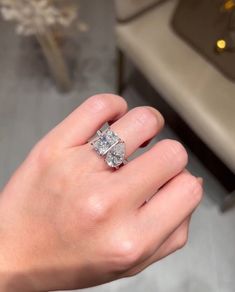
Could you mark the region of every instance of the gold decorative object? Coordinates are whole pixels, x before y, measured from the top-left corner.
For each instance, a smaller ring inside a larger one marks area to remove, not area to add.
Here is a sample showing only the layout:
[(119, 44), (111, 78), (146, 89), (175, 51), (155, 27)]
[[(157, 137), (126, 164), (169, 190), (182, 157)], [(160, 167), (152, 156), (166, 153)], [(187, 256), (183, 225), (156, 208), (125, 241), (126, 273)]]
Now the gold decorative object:
[(235, 19), (234, 15), (235, 11), (235, 0), (224, 0), (224, 2), (222, 6), (221, 7), (221, 12), (226, 14), (228, 18), (228, 22), (225, 33), (224, 34), (220, 40), (219, 38), (216, 42), (216, 49), (218, 53), (222, 53), (227, 51), (234, 51), (235, 47), (235, 41), (234, 36), (235, 30), (235, 25), (234, 21)]
[(225, 40), (223, 39), (219, 39), (216, 44), (218, 52), (219, 51), (224, 51), (226, 48), (227, 44)]
[(235, 1), (233, 0), (226, 0), (223, 6), (223, 10), (226, 11), (230, 11), (235, 8)]
[(51, 72), (58, 86), (61, 90), (66, 91), (71, 88), (71, 81), (68, 68), (63, 55), (53, 30), (57, 27), (66, 28), (70, 26), (77, 16), (76, 8), (68, 5), (58, 5), (55, 0), (0, 0), (0, 8), (4, 19), (8, 21), (14, 21), (16, 24), (16, 33), (25, 36), (34, 35), (39, 43), (47, 61)]

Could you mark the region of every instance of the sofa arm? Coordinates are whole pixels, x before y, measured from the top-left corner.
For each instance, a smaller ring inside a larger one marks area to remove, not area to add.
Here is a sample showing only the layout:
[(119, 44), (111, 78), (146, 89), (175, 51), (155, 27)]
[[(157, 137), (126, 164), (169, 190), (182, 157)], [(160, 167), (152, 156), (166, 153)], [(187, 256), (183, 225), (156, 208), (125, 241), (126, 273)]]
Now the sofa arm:
[(159, 2), (161, 2), (164, 0), (115, 0), (116, 13), (118, 21), (126, 21), (134, 17), (143, 11), (149, 8), (150, 8)]

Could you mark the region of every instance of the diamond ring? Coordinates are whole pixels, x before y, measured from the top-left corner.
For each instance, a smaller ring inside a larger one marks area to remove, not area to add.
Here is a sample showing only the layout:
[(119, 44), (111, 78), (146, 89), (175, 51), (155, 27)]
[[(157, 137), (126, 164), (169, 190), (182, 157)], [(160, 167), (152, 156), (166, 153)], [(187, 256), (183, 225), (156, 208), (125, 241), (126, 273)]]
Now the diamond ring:
[(97, 136), (91, 143), (92, 146), (98, 155), (105, 157), (105, 161), (110, 167), (118, 169), (122, 164), (126, 162), (125, 155), (125, 144), (118, 135), (114, 132), (108, 127), (107, 129), (102, 132), (101, 130), (97, 131)]

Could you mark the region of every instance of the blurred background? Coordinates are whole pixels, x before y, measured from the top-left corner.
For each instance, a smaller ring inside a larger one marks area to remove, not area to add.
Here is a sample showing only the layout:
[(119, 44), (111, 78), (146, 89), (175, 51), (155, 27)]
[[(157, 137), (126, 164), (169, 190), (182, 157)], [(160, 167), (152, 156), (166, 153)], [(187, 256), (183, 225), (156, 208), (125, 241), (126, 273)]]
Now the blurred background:
[(166, 127), (158, 137), (148, 147), (160, 139), (169, 138), (181, 140), (189, 152), (189, 168), (195, 175), (202, 176), (205, 181), (205, 198), (192, 220), (189, 243), (183, 250), (156, 264), (134, 278), (121, 280), (97, 288), (85, 289), (90, 292), (139, 291), (157, 292), (235, 292), (235, 210), (234, 205), (235, 197), (235, 1), (231, 0), (62, 0), (0, 0), (1, 13), (0, 24), (0, 188), (2, 188), (16, 168), (39, 139), (91, 95), (104, 92), (120, 93), (128, 101), (130, 108), (147, 104), (158, 108), (166, 118)]

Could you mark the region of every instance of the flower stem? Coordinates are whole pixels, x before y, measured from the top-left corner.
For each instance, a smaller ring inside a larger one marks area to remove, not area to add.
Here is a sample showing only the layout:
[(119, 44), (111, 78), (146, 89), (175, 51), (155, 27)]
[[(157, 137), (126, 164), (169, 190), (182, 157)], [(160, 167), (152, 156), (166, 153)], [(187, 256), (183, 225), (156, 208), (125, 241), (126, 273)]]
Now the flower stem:
[(65, 61), (64, 57), (54, 36), (52, 32), (50, 31), (47, 32), (43, 34), (37, 34), (36, 37), (41, 47), (48, 64), (48, 65), (56, 83), (59, 89), (60, 90), (64, 92), (70, 90), (72, 86), (72, 82), (69, 73), (68, 67)]

